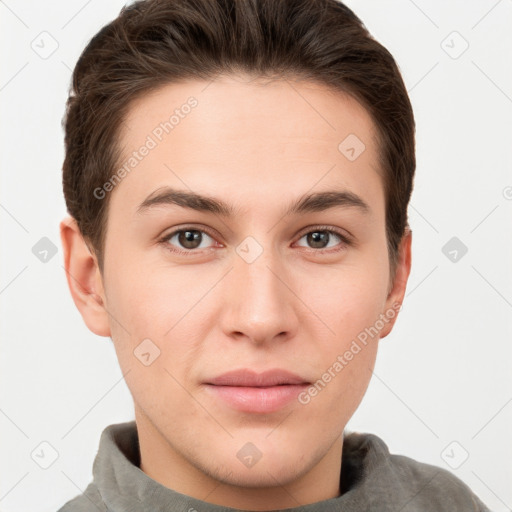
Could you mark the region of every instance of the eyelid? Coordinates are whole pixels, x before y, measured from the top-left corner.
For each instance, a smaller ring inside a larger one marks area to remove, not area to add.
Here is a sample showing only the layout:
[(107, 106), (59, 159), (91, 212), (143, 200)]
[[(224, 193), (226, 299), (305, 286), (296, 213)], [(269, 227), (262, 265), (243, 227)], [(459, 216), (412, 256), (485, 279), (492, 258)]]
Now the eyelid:
[(158, 238), (157, 243), (172, 253), (179, 255), (192, 256), (205, 251), (210, 251), (217, 247), (213, 246), (201, 249), (192, 249), (186, 250), (170, 244), (170, 239), (180, 232), (189, 231), (195, 231), (204, 232), (218, 244), (217, 240), (218, 236), (212, 229), (202, 225), (188, 225), (174, 227), (170, 232)]
[(168, 239), (180, 232), (187, 231), (198, 231), (203, 232), (207, 234), (212, 238), (220, 238), (220, 235), (213, 229), (203, 225), (199, 225), (185, 224), (186, 225), (174, 227), (171, 231), (164, 235), (157, 237), (161, 240), (164, 239)]
[(298, 239), (302, 238), (306, 234), (317, 231), (326, 231), (335, 234), (341, 238), (344, 243), (349, 244), (354, 244), (354, 238), (352, 234), (347, 231), (343, 229), (328, 225), (312, 225), (308, 226), (299, 232)]

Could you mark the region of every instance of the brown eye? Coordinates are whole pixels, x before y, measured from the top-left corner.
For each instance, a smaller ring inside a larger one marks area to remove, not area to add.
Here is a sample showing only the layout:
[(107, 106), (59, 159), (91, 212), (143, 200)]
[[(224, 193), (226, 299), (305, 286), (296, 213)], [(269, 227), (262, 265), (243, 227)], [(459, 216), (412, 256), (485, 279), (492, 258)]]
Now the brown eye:
[[(314, 249), (327, 249), (334, 248), (342, 242), (341, 246), (349, 243), (344, 236), (337, 232), (331, 229), (317, 229), (304, 234), (299, 240), (306, 239), (306, 247)], [(300, 244), (299, 244), (301, 246), (305, 246)]]
[(191, 231), (180, 231), (178, 234), (178, 241), (182, 247), (189, 249), (194, 249), (198, 248), (202, 240), (202, 236), (201, 232), (197, 230)]
[(324, 231), (316, 231), (310, 233), (306, 235), (308, 244), (314, 248), (325, 248), (327, 245), (331, 237), (331, 234)]
[[(210, 247), (207, 243), (208, 239), (213, 240), (212, 237), (202, 230), (192, 229), (184, 229), (175, 231), (167, 236), (161, 242), (168, 245), (171, 250), (175, 250), (177, 252), (190, 252), (197, 249), (204, 249)], [(203, 245), (205, 241), (206, 245)]]

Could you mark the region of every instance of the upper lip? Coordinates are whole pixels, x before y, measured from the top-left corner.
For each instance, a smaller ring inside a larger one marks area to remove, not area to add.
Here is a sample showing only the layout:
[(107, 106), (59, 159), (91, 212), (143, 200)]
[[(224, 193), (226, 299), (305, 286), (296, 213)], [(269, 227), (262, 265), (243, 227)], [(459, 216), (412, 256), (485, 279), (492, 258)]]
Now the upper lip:
[(261, 373), (257, 373), (249, 369), (240, 369), (225, 373), (209, 380), (205, 383), (220, 386), (227, 386), (264, 387), (281, 385), (306, 384), (310, 384), (306, 380), (293, 373), (283, 369), (273, 369), (265, 371)]

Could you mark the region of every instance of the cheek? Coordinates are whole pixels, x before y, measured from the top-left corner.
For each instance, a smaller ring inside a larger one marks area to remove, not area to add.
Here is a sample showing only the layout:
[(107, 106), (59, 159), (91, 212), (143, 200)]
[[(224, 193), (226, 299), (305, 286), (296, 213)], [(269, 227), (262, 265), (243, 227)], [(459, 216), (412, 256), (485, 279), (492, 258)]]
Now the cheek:
[[(315, 348), (316, 358), (315, 370), (321, 382), (318, 386), (323, 397), (317, 404), (328, 402), (336, 409), (345, 412), (355, 410), (366, 390), (370, 380), (376, 356), (381, 326), (379, 320), (386, 297), (387, 275), (385, 267), (376, 264), (370, 267), (366, 265), (355, 268), (346, 268), (338, 272), (336, 279), (331, 276), (323, 280), (326, 284), (321, 290), (317, 287), (308, 297), (308, 303), (321, 320), (321, 330), (326, 334), (315, 336), (317, 343)], [(346, 406), (339, 408), (340, 399)]]
[(120, 323), (126, 323), (126, 330), (134, 337), (150, 337), (150, 335), (160, 338), (172, 327), (174, 318), (181, 309), (186, 288), (179, 277), (179, 273), (168, 268), (159, 268), (154, 264), (145, 260), (143, 254), (138, 255), (132, 252), (131, 258), (122, 257), (116, 260), (116, 266), (109, 275), (107, 293), (109, 311), (112, 315), (111, 324)]
[(380, 301), (373, 296), (364, 295), (360, 293), (353, 295), (347, 293), (340, 299), (338, 308), (331, 312), (331, 317), (323, 316), (335, 334), (322, 338), (311, 357), (316, 361), (315, 370), (317, 380), (310, 387), (304, 400), (313, 416), (323, 417), (324, 426), (334, 428), (338, 425), (345, 425), (358, 407), (368, 387), (372, 374), (378, 349), (379, 337), (374, 327), (380, 313)]
[(151, 393), (152, 385), (158, 391), (159, 382), (166, 387), (173, 387), (173, 382), (166, 370), (173, 373), (180, 382), (193, 361), (202, 332), (198, 327), (202, 325), (201, 319), (197, 317), (198, 308), (193, 308), (206, 291), (206, 286), (190, 286), (190, 276), (185, 276), (175, 270), (156, 265), (138, 264), (138, 271), (126, 264), (122, 273), (118, 267), (116, 275), (112, 274), (106, 290), (108, 299), (107, 307), (109, 312), (112, 337), (119, 362), (123, 372), (130, 371), (126, 379), (128, 384), (130, 380), (140, 391)]
[(183, 340), (190, 339), (184, 332), (185, 321), (180, 321), (184, 314), (184, 305), (189, 303), (177, 289), (175, 281), (172, 286), (160, 279), (154, 279), (140, 271), (127, 281), (111, 283), (110, 305), (112, 338), (119, 363), (127, 385), (136, 403), (149, 415), (157, 414), (165, 416), (166, 408), (161, 404), (169, 404), (170, 410), (185, 407), (190, 398), (180, 386), (194, 358), (192, 341), (184, 344)]
[(308, 304), (325, 326), (329, 327), (328, 331), (332, 339), (338, 340), (338, 347), (358, 335), (361, 331), (375, 323), (381, 312), (386, 299), (387, 283), (387, 269), (381, 265), (362, 265), (358, 266), (348, 266), (341, 269), (326, 271), (323, 275), (309, 276), (301, 295), (306, 298)]

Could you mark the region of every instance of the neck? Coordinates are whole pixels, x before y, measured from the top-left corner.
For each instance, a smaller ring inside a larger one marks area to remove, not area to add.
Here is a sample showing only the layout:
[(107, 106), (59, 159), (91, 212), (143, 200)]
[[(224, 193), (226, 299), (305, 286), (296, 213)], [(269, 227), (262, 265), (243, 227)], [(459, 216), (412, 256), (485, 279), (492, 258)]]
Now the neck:
[(184, 456), (155, 426), (144, 413), (136, 408), (136, 418), (141, 458), (140, 469), (151, 478), (164, 486), (187, 496), (213, 504), (244, 510), (253, 510), (264, 511), (297, 507), (337, 497), (340, 495), (341, 458), (343, 441), (342, 436), (336, 438), (326, 453), (320, 454), (315, 464), (304, 472), (282, 481), (279, 480), (279, 473), (273, 475), (271, 484), (258, 485), (257, 476), (250, 487), (237, 484), (237, 478), (233, 471), (222, 471), (222, 468), (205, 468), (200, 462)]

